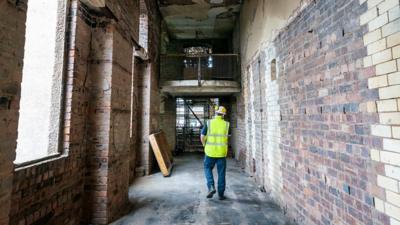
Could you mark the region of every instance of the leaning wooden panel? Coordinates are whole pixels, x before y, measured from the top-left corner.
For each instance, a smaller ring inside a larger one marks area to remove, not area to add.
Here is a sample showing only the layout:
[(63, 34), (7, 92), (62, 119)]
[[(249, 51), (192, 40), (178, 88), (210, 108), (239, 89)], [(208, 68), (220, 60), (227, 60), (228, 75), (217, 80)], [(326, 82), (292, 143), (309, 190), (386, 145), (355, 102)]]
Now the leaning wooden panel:
[(172, 163), (169, 158), (168, 155), (167, 151), (165, 150), (165, 146), (162, 145), (160, 141), (159, 134), (158, 132), (157, 134), (153, 134), (149, 136), (150, 142), (151, 145), (157, 161), (161, 171), (164, 176), (170, 176), (172, 168)]
[(166, 146), (164, 148), (166, 151), (171, 162), (172, 164), (173, 162), (173, 160), (172, 149), (168, 142), (164, 131), (162, 131), (159, 133), (160, 143), (162, 146)]
[(163, 153), (168, 158), (169, 162), (173, 163), (173, 161), (172, 150), (171, 150), (166, 138), (165, 134), (162, 130), (161, 132), (154, 134), (157, 141), (158, 145)]

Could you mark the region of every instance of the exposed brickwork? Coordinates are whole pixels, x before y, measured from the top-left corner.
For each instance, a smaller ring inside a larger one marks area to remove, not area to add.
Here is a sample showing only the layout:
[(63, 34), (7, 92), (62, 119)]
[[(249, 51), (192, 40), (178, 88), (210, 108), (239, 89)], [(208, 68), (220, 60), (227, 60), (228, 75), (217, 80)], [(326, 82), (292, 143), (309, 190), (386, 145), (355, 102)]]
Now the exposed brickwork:
[(377, 112), (379, 115), (379, 120), (370, 127), (372, 135), (378, 137), (383, 144), (371, 150), (371, 158), (376, 166), (382, 168), (378, 172), (376, 185), (373, 186), (378, 190), (374, 194), (375, 209), (389, 216), (391, 225), (400, 225), (400, 141), (399, 130), (400, 120), (398, 119), (400, 110), (399, 106), (400, 96), (399, 82), (400, 60), (400, 2), (395, 0), (369, 1), (361, 0), (360, 4), (368, 7), (368, 11), (361, 15), (359, 24), (368, 27), (363, 39), (369, 55), (364, 58), (364, 67), (375, 71), (374, 76), (368, 79), (368, 87), (373, 90), (377, 90), (379, 94), (379, 100), (369, 102), (370, 107), (369, 112)]
[(161, 100), (160, 113), (160, 128), (165, 132), (167, 140), (169, 145), (172, 149), (171, 148), (172, 151), (175, 146), (176, 136), (176, 102), (175, 98), (171, 97), (164, 96)]
[(22, 75), (24, 36), (25, 27), (26, 13), (26, 6), (24, 1), (9, 1), (0, 1), (0, 4), (0, 69), (0, 125), (1, 129), (0, 134), (0, 218), (0, 224), (8, 224), (8, 217), (10, 209), (12, 187), (13, 173), (17, 134), (18, 113), (19, 109), (20, 89), (20, 83), (22, 79)]
[[(36, 223), (75, 224), (79, 224), (82, 207), (82, 202), (84, 175), (84, 159), (85, 143), (84, 136), (85, 130), (86, 108), (87, 103), (84, 85), (84, 81), (87, 73), (85, 63), (89, 54), (90, 46), (90, 29), (77, 15), (77, 10), (78, 6), (77, 1), (71, 1), (69, 23), (71, 38), (68, 47), (68, 62), (66, 94), (65, 119), (64, 150), (66, 151), (66, 155), (56, 159), (19, 169), (15, 172), (13, 185), (12, 208), (10, 215), (11, 220), (9, 224), (32, 224)], [(75, 38), (79, 36), (79, 41)]]
[[(158, 85), (158, 71), (154, 69), (158, 66), (157, 45), (152, 46), (148, 52), (150, 60), (142, 65), (134, 64), (133, 53), (135, 44), (129, 40), (135, 33), (126, 33), (125, 23), (112, 21), (104, 28), (95, 28), (93, 33), (92, 44), (91, 74), (95, 74), (89, 80), (93, 86), (90, 90), (91, 94), (91, 109), (89, 115), (89, 127), (91, 155), (86, 158), (90, 167), (88, 171), (85, 191), (91, 196), (87, 204), (87, 222), (98, 224), (106, 224), (116, 219), (128, 210), (128, 192), (129, 184), (134, 178), (134, 167), (138, 165), (145, 165), (146, 173), (150, 171), (152, 166), (151, 153), (147, 140), (149, 134), (159, 129), (155, 122), (155, 128), (149, 127), (153, 124), (144, 121), (159, 121), (153, 118), (159, 114), (157, 110), (153, 116), (145, 110), (160, 105), (155, 99), (159, 98)], [(159, 16), (158, 11), (151, 11), (149, 27), (154, 30), (149, 40), (156, 40), (159, 23)], [(146, 141), (136, 141), (136, 137), (142, 138)], [(130, 119), (134, 113), (135, 120)], [(149, 82), (155, 81), (156, 86)], [(141, 154), (146, 157), (136, 157)], [(136, 128), (143, 125), (143, 129)], [(142, 116), (138, 113), (143, 111)]]
[(159, 59), (160, 51), (161, 19), (160, 15), (157, 10), (156, 2), (152, 1), (146, 1), (148, 11), (149, 10), (153, 10), (148, 15), (148, 25), (149, 29), (148, 38), (148, 50), (149, 60), (143, 63), (141, 68), (142, 74), (139, 75), (138, 85), (139, 111), (142, 114), (138, 117), (139, 122), (138, 126), (141, 133), (138, 142), (140, 144), (138, 152), (137, 163), (137, 167), (138, 174), (149, 174), (152, 170), (155, 163), (155, 159), (150, 146), (148, 136), (149, 134), (157, 132), (160, 130), (160, 102), (159, 79)]
[[(0, 196), (1, 209), (0, 224), (77, 224), (91, 222), (95, 224), (106, 224), (114, 220), (127, 210), (129, 180), (133, 180), (130, 161), (125, 159), (132, 157), (134, 144), (130, 135), (132, 75), (133, 76), (133, 40), (138, 41), (139, 21), (139, 1), (108, 2), (108, 6), (119, 22), (113, 21), (113, 18), (100, 18), (98, 14), (92, 16), (80, 2), (73, 0), (69, 1), (68, 30), (67, 34), (68, 44), (67, 55), (63, 137), (63, 154), (59, 157), (21, 168), (12, 173), (17, 131), (19, 92), (22, 73), (22, 66), (26, 10), (26, 3), (22, 1), (1, 1), (0, 6), (2, 18), (0, 25), (3, 30), (8, 32), (0, 34), (3, 40), (0, 44), (0, 73), (5, 76), (1, 83), (1, 111), (2, 121), (6, 122), (7, 130), (2, 130), (0, 164), (1, 173)], [(152, 40), (155, 44), (150, 52), (152, 57), (152, 98), (158, 98), (158, 44), (160, 19), (157, 9), (153, 4), (151, 14), (153, 32)], [(111, 46), (97, 40), (102, 34), (111, 40)], [(158, 129), (157, 109), (154, 113), (153, 131)], [(95, 17), (101, 21), (101, 27), (109, 21), (107, 29), (97, 26)], [(96, 83), (93, 79), (106, 79), (111, 78)], [(150, 105), (150, 99), (143, 104)], [(156, 99), (153, 104), (158, 104)]]
[(125, 211), (120, 209), (127, 209), (127, 195), (129, 184), (129, 161), (124, 159), (128, 158), (130, 151), (130, 139), (129, 132), (130, 126), (131, 90), (133, 46), (120, 35), (113, 25), (109, 25), (104, 28), (95, 28), (92, 33), (92, 52), (90, 62), (90, 76), (88, 80), (88, 84), (90, 91), (90, 106), (88, 127), (89, 149), (87, 157), (88, 169), (86, 177), (87, 181), (85, 185), (86, 196), (89, 196), (85, 202), (86, 208), (85, 216), (90, 216), (88, 222), (96, 224), (106, 224), (114, 220)]
[(113, 14), (113, 16), (117, 19), (121, 34), (129, 40), (132, 38), (137, 43), (139, 43), (139, 28), (140, 6), (140, 0), (122, 0), (116, 1), (110, 0), (106, 0), (106, 5)]
[(140, 120), (139, 115), (140, 115), (139, 108), (139, 89), (138, 85), (139, 79), (140, 74), (142, 74), (139, 59), (134, 57), (133, 60), (133, 65), (134, 71), (132, 79), (132, 100), (131, 104), (132, 108), (131, 117), (131, 126), (130, 135), (131, 145), (130, 150), (131, 152), (129, 157), (130, 161), (129, 183), (132, 184), (136, 175), (135, 172), (136, 166), (136, 162), (139, 149), (139, 143), (138, 139), (141, 134), (139, 130), (139, 126), (138, 125)]
[[(239, 157), (260, 184), (266, 184), (265, 188), (274, 196), (281, 197), (277, 199), (294, 220), (302, 224), (390, 224), (389, 218), (374, 208), (379, 204), (373, 196), (383, 196), (383, 190), (377, 187), (377, 182), (390, 186), (390, 181), (376, 179), (377, 174), (383, 172), (383, 165), (370, 160), (371, 150), (382, 146), (382, 140), (371, 135), (370, 125), (379, 122), (378, 115), (367, 111), (371, 106), (370, 102), (378, 98), (378, 91), (368, 89), (368, 79), (377, 73), (374, 67), (363, 68), (363, 59), (367, 54), (368, 49), (364, 47), (363, 36), (367, 28), (360, 25), (360, 16), (367, 11), (367, 4), (360, 5), (359, 0), (343, 1), (313, 1), (291, 20), (290, 24), (281, 31), (272, 44), (268, 42), (249, 65), (243, 65), (242, 95), (238, 97), (238, 121), (246, 130), (238, 129), (236, 136), (247, 136), (247, 147), (237, 143), (240, 152), (246, 152), (245, 156)], [(267, 82), (271, 74), (269, 67), (273, 57), (277, 60), (277, 80), (275, 84)], [(382, 74), (391, 69), (396, 65), (387, 64), (380, 68)], [(280, 151), (282, 165), (274, 165), (278, 160), (276, 152)], [(382, 109), (390, 109), (392, 103), (381, 103)], [(241, 104), (247, 106), (245, 111), (239, 108)], [(282, 178), (275, 176), (281, 170)], [(391, 89), (384, 93), (390, 96)], [(390, 207), (391, 213), (395, 212), (394, 207)], [(391, 120), (382, 116), (380, 120)], [(275, 126), (279, 126), (278, 130), (273, 131)], [(393, 141), (387, 145), (393, 146)]]

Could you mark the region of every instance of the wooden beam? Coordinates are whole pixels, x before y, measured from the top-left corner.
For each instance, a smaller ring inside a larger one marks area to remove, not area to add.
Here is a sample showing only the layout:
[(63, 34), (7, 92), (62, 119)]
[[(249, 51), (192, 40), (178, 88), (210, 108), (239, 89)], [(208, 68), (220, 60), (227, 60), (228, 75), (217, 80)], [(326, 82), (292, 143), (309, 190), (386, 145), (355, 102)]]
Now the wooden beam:
[(91, 7), (98, 8), (104, 8), (106, 5), (106, 0), (82, 0), (80, 1), (87, 5)]

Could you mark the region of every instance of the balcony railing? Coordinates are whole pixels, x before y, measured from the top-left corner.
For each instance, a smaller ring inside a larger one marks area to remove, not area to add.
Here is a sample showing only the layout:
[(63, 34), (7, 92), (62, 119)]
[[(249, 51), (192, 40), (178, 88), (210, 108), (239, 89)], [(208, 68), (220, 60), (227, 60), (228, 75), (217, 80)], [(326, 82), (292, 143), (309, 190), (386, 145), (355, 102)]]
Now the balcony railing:
[(220, 80), (239, 81), (239, 56), (236, 54), (213, 54), (201, 57), (188, 57), (183, 54), (178, 54), (174, 55), (161, 55), (161, 81), (182, 80), (199, 80), (199, 84), (201, 80)]

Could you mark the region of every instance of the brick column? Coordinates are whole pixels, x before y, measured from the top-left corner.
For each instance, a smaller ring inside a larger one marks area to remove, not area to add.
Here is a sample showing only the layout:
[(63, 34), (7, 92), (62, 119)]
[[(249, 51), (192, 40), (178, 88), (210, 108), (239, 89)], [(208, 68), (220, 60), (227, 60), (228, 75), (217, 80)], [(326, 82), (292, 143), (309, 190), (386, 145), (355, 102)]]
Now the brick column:
[(130, 130), (132, 67), (133, 48), (131, 44), (120, 35), (113, 25), (109, 25), (104, 28), (95, 28), (93, 32), (92, 41), (92, 56), (90, 66), (90, 76), (88, 82), (89, 89), (91, 93), (90, 97), (89, 124), (88, 130), (89, 138), (89, 146), (87, 159), (88, 169), (86, 176), (85, 190), (87, 195), (85, 210), (86, 222), (97, 224), (107, 224), (116, 219), (129, 209), (127, 206), (128, 200), (129, 176)]
[(371, 89), (378, 89), (379, 93), (379, 100), (375, 102), (368, 102), (368, 112), (377, 112), (379, 115), (379, 124), (371, 125), (371, 131), (372, 135), (382, 138), (382, 148), (371, 150), (371, 159), (374, 160), (376, 165), (382, 168), (380, 173), (377, 177), (377, 190), (374, 194), (374, 198), (375, 208), (389, 216), (391, 225), (400, 225), (400, 129), (400, 23), (400, 6), (398, 0), (360, 0), (360, 4), (366, 4), (369, 10), (360, 16), (360, 24), (367, 26), (367, 32), (364, 36), (364, 43), (367, 49), (368, 56), (364, 58), (364, 67), (369, 67), (375, 69), (375, 76), (368, 80), (368, 87)]

